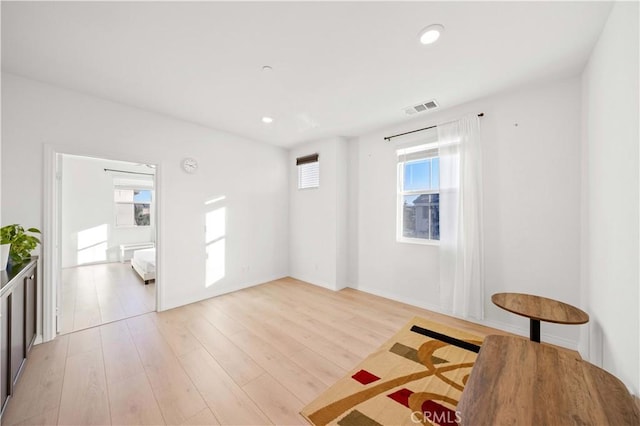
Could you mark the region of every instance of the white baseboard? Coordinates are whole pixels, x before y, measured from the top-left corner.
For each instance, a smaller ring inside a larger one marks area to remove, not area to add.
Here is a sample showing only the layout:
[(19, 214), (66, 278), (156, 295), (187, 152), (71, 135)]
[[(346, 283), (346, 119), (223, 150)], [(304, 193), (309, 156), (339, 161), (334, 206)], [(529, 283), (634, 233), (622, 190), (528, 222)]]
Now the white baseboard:
[(274, 276), (265, 279), (255, 280), (249, 282), (226, 287), (220, 289), (220, 292), (217, 292), (210, 297), (214, 297), (230, 293), (236, 291), (255, 286), (267, 283), (273, 281), (285, 278), (288, 276)]
[(336, 291), (336, 286), (308, 277), (297, 275), (290, 275), (288, 276), (297, 280), (303, 281), (306, 283), (310, 284), (324, 288), (334, 291)]
[(75, 265), (61, 267), (61, 269), (70, 269), (83, 267), (88, 266), (94, 266), (99, 265), (117, 263), (121, 263), (117, 260), (105, 260), (101, 261), (97, 261), (91, 262)]
[(231, 285), (222, 287), (213, 293), (204, 297), (202, 294), (196, 295), (190, 295), (181, 299), (176, 301), (174, 299), (171, 304), (166, 304), (163, 310), (158, 310), (158, 312), (172, 309), (211, 298), (219, 296), (236, 291), (284, 278), (287, 277), (279, 275), (251, 281), (239, 284)]
[[(450, 312), (443, 309), (440, 306), (426, 302), (417, 302), (413, 299), (396, 295), (392, 293), (369, 287), (364, 286), (355, 286), (350, 283), (348, 287), (381, 297), (435, 312), (441, 314), (463, 319), (467, 321), (519, 335), (525, 337), (529, 337), (529, 329), (525, 327), (521, 327), (495, 320), (489, 319), (479, 320), (472, 318), (463, 318), (457, 317)], [(541, 333), (541, 340), (548, 343), (574, 350), (578, 350), (578, 342), (554, 335), (545, 333)]]

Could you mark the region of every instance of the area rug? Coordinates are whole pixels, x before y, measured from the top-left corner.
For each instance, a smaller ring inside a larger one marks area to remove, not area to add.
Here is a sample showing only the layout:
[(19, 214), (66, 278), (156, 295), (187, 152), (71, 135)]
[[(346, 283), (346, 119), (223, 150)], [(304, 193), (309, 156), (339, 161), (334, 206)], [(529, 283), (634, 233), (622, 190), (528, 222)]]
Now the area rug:
[(455, 410), (476, 358), (483, 339), (460, 330), (438, 323), (415, 317), (379, 349), (369, 356), (345, 377), (341, 379), (303, 409), (301, 413), (312, 425), (368, 426), (383, 425), (455, 425), (460, 419)]

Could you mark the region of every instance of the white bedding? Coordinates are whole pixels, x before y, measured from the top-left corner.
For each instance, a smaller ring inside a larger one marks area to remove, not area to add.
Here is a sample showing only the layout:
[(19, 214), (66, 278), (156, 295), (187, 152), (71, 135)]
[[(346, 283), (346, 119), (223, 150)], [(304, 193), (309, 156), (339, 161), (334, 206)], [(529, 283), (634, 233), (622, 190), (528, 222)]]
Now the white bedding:
[(155, 272), (156, 252), (156, 248), (137, 250), (133, 252), (133, 258), (136, 262), (144, 271), (149, 272)]
[(138, 250), (133, 252), (133, 256), (131, 260), (131, 266), (140, 276), (147, 285), (151, 280), (155, 280), (155, 272), (156, 252), (154, 248)]

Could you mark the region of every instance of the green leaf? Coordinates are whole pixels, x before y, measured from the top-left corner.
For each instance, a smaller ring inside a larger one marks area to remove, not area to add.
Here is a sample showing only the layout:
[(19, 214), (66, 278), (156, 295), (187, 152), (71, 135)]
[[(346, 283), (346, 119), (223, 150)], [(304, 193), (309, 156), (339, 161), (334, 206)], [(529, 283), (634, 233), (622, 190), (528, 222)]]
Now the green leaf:
[(17, 263), (21, 263), (25, 260), (30, 258), (32, 251), (42, 242), (36, 237), (27, 233), (41, 234), (40, 230), (36, 228), (28, 228), (26, 232), (23, 226), (16, 224), (12, 224), (0, 228), (0, 244), (11, 244), (10, 252), (10, 256), (13, 261)]

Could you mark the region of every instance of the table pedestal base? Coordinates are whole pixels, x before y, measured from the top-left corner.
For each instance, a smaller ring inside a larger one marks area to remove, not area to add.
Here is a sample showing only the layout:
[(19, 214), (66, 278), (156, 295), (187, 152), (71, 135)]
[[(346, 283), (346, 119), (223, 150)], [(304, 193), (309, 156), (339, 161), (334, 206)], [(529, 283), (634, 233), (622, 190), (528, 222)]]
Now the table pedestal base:
[(532, 319), (530, 319), (530, 340), (534, 342), (540, 342), (540, 320)]

